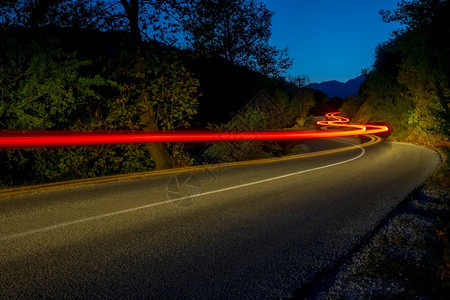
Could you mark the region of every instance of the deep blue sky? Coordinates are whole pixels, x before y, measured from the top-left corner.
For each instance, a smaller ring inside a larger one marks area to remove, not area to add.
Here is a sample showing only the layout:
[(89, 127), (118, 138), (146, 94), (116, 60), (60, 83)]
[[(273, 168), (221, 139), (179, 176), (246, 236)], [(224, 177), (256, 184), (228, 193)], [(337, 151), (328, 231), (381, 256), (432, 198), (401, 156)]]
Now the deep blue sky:
[(287, 74), (307, 76), (311, 82), (318, 82), (330, 80), (346, 81), (360, 75), (362, 69), (370, 67), (374, 60), (374, 49), (378, 43), (388, 40), (392, 31), (400, 25), (383, 23), (379, 14), (379, 9), (393, 9), (400, 0), (264, 0), (268, 8), (275, 12), (272, 21), (272, 34), (271, 43), (280, 48), (289, 47), (289, 54), (294, 60), (293, 68)]

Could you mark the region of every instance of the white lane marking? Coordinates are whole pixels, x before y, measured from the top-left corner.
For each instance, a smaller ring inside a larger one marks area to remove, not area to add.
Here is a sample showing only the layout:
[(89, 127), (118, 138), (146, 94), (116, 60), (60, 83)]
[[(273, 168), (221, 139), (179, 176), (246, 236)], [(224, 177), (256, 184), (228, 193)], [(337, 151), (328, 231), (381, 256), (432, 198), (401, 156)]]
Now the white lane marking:
[(52, 230), (77, 224), (83, 223), (108, 217), (127, 213), (140, 210), (162, 205), (170, 203), (175, 201), (179, 201), (192, 198), (193, 197), (197, 197), (219, 193), (232, 190), (250, 186), (281, 179), (305, 173), (335, 166), (347, 163), (360, 158), (365, 154), (365, 149), (356, 144), (338, 140), (334, 140), (337, 142), (354, 145), (360, 149), (361, 153), (357, 156), (343, 161), (309, 169), (287, 174), (274, 177), (252, 182), (216, 190), (205, 192), (199, 194), (186, 196), (178, 198), (150, 204), (133, 208), (123, 210), (99, 215), (72, 221), (57, 224), (37, 229), (14, 234), (6, 236), (0, 238), (0, 241), (17, 238)]

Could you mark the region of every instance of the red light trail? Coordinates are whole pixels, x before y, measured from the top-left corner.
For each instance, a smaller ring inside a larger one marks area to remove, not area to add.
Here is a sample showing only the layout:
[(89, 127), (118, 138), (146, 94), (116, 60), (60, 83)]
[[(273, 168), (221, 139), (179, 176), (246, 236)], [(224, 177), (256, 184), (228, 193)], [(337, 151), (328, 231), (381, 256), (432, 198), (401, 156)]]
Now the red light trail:
[(317, 122), (318, 125), (330, 127), (342, 127), (342, 130), (338, 130), (292, 131), (278, 131), (230, 132), (226, 131), (222, 132), (212, 131), (183, 131), (155, 132), (137, 131), (133, 132), (117, 131), (102, 131), (86, 132), (78, 131), (76, 132), (70, 131), (0, 131), (0, 148), (15, 148), (40, 147), (94, 145), (107, 144), (153, 143), (158, 142), (200, 142), (223, 141), (262, 140), (279, 140), (339, 137), (372, 134), (387, 132), (389, 130), (387, 126), (382, 125), (360, 124), (350, 124), (348, 118), (338, 116), (339, 112), (335, 112), (326, 114), (327, 120)]

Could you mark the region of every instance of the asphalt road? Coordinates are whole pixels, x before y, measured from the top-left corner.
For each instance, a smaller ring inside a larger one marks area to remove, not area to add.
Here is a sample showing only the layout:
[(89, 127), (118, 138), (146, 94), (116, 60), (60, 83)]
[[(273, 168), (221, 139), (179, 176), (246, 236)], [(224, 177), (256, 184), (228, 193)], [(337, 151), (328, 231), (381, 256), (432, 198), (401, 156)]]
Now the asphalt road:
[[(440, 161), (436, 153), (427, 149), (405, 144), (383, 142), (374, 146), (328, 155), (257, 165), (244, 166), (182, 174), (75, 187), (0, 199), (0, 299), (55, 298), (162, 298), (177, 299), (200, 298), (286, 298), (310, 282), (323, 270), (333, 265), (378, 224), (404, 197), (428, 178)], [(346, 146), (336, 141), (310, 141), (303, 146), (309, 150)]]

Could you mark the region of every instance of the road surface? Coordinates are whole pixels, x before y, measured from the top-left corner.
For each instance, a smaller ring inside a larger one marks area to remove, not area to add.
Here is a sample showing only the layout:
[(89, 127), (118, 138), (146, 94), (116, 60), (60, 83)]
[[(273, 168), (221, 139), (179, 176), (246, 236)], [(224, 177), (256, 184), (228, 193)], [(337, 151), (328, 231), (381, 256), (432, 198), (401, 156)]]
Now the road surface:
[[(378, 224), (404, 197), (428, 178), (441, 160), (432, 150), (406, 144), (383, 142), (374, 146), (327, 155), (271, 163), (115, 182), (67, 188), (0, 199), (0, 299), (49, 298), (168, 298), (172, 299), (205, 298), (286, 298), (308, 284), (323, 270), (333, 265)], [(307, 141), (304, 146), (309, 150), (346, 146), (340, 140)]]

